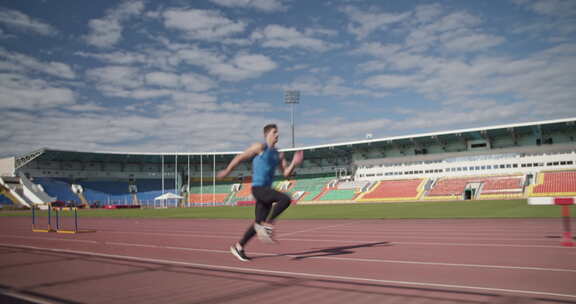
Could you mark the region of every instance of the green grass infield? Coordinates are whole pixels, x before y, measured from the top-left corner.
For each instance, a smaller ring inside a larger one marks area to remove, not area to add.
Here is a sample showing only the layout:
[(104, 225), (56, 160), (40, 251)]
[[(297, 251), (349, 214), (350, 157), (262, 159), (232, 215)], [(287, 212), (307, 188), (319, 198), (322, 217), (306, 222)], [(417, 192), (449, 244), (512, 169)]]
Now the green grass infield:
[[(439, 202), (369, 203), (336, 204), (326, 205), (294, 205), (289, 208), (281, 215), (281, 219), (440, 219), (463, 218), (556, 218), (561, 217), (561, 209), (557, 206), (530, 206), (525, 199), (520, 200), (508, 200)], [(80, 217), (142, 218), (194, 218), (249, 219), (254, 217), (254, 206), (247, 207), (206, 207), (184, 208), (154, 209), (81, 209), (77, 212)], [(31, 216), (31, 210), (0, 210), (0, 216)], [(46, 216), (46, 212), (40, 212), (40, 216)], [(574, 214), (576, 208), (572, 208), (572, 214)]]

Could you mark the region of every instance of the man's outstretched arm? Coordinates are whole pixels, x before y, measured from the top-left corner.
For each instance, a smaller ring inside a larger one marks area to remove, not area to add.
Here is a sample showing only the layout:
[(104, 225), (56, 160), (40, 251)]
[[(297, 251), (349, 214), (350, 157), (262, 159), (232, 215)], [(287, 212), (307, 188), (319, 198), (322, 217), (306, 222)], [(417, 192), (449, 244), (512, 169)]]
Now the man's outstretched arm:
[(217, 177), (220, 178), (226, 177), (228, 175), (242, 162), (251, 158), (260, 153), (263, 149), (263, 144), (259, 143), (255, 143), (247, 149), (241, 153), (235, 156), (225, 169), (218, 172)]

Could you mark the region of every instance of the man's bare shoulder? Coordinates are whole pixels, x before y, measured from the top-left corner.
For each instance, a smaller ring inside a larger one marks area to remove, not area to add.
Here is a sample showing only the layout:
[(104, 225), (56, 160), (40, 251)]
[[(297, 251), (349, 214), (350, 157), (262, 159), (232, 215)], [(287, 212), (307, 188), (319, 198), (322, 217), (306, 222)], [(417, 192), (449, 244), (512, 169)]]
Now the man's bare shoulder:
[(264, 150), (265, 146), (263, 143), (254, 143), (246, 150), (249, 151), (255, 154), (259, 154), (260, 153)]

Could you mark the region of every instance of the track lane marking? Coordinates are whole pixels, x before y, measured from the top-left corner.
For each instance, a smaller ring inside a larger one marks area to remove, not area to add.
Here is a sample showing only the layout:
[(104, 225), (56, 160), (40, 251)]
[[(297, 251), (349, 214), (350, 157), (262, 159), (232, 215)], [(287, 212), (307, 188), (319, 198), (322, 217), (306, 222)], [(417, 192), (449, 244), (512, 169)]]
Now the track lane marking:
[[(486, 264), (451, 263), (401, 260), (381, 259), (341, 257), (319, 256), (311, 256), (306, 259), (334, 260), (341, 261), (364, 262), (400, 264), (439, 266), (478, 268), (513, 270), (545, 271), (556, 272), (561, 272), (576, 273), (576, 269), (550, 268), (545, 267), (525, 266), (492, 265)], [(198, 252), (203, 252), (225, 254), (230, 254), (229, 250), (210, 249), (170, 246), (120, 242), (111, 242), (107, 241), (99, 242), (88, 241), (91, 243), (100, 243), (106, 245), (149, 248), (164, 249)], [(281, 257), (283, 256), (295, 258), (300, 257), (303, 255), (289, 254), (285, 254), (258, 252), (251, 252), (251, 255), (255, 257)], [(87, 242), (83, 240), (74, 240), (72, 241)], [(62, 239), (53, 239), (57, 241)]]
[[(414, 242), (390, 241), (389, 244), (396, 245), (413, 245), (436, 246), (450, 246), (473, 247), (501, 247), (508, 248), (512, 247), (515, 248), (538, 248), (570, 250), (575, 250), (576, 247), (567, 247), (559, 245), (537, 245), (515, 244), (480, 243), (468, 243), (446, 242)], [(278, 238), (279, 241), (317, 242), (343, 243), (350, 244), (356, 244), (361, 242), (357, 240), (313, 239), (285, 238)], [(238, 236), (205, 235), (197, 235), (193, 234), (186, 236), (191, 237), (207, 238), (238, 239)], [(360, 240), (363, 242), (373, 243), (384, 242), (381, 240)], [(4, 235), (0, 234), (0, 237), (14, 238), (14, 235)], [(155, 233), (152, 235), (158, 235), (175, 236), (171, 234), (159, 234)], [(128, 234), (143, 234), (145, 233), (130, 232)], [(34, 238), (34, 237), (19, 236), (22, 238)], [(50, 239), (48, 238), (35, 238), (37, 239)], [(121, 234), (126, 232), (115, 232)], [(53, 240), (58, 238), (49, 238)], [(72, 241), (77, 239), (68, 239)], [(549, 240), (550, 242), (554, 242), (554, 240)], [(183, 234), (178, 236), (184, 236)]]
[(19, 245), (0, 243), (7, 247), (25, 248), (35, 250), (40, 250), (56, 252), (122, 259), (143, 262), (194, 267), (209, 269), (233, 271), (246, 272), (264, 274), (283, 275), (295, 277), (303, 277), (344, 281), (368, 282), (382, 284), (391, 284), (405, 286), (417, 286), (422, 287), (456, 289), (472, 290), (488, 292), (499, 292), (530, 295), (559, 297), (566, 298), (576, 298), (576, 294), (568, 294), (529, 290), (509, 289), (466, 285), (444, 284), (438, 283), (409, 281), (387, 280), (358, 277), (345, 276), (298, 272), (281, 271), (256, 268), (216, 265), (159, 259), (110, 254), (99, 253), (62, 249), (58, 249)]

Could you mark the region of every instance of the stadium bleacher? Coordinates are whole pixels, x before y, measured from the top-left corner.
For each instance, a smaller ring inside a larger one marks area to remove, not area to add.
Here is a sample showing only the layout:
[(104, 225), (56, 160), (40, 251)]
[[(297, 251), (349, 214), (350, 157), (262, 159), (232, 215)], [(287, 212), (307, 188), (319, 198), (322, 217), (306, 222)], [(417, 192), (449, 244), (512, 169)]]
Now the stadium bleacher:
[(492, 199), (508, 197), (517, 197), (522, 195), (523, 191), (523, 175), (515, 175), (491, 176), (480, 176), (456, 178), (455, 177), (445, 178), (440, 178), (426, 194), (425, 199), (450, 199), (462, 197), (468, 185), (472, 184), (476, 184), (475, 190), (480, 190), (478, 198), (483, 199), (493, 198)]
[(195, 205), (195, 204), (202, 205), (209, 203), (219, 204), (223, 204), (227, 203), (229, 198), (232, 199), (233, 197), (232, 186), (234, 183), (229, 181), (212, 183), (207, 181), (205, 181), (201, 186), (199, 182), (193, 184), (190, 188), (190, 192), (188, 198), (190, 204)]
[(355, 198), (356, 194), (356, 190), (346, 189), (330, 189), (324, 193), (324, 194), (317, 199), (320, 201), (351, 201)]
[(403, 180), (387, 180), (381, 181), (369, 191), (362, 195), (356, 200), (360, 202), (379, 201), (417, 200), (422, 193), (421, 188), (427, 179), (407, 179)]
[(319, 195), (323, 193), (329, 182), (335, 178), (332, 176), (327, 176), (300, 176), (292, 180), (291, 186), (288, 192), (292, 195), (297, 192), (304, 192), (304, 196), (303, 194), (298, 201), (311, 201), (318, 197)]
[(62, 201), (79, 203), (80, 201), (79, 197), (74, 193), (72, 192), (71, 188), (71, 184), (65, 181), (49, 178), (38, 177), (33, 180), (33, 183), (41, 185), (46, 193), (51, 196), (56, 198), (58, 200)]
[[(303, 148), (306, 152), (306, 160), (295, 176), (287, 180), (279, 176), (272, 186), (289, 194), (298, 202), (362, 201), (377, 202), (427, 200), (496, 199), (504, 199), (531, 196), (576, 196), (576, 150), (574, 144), (576, 136), (576, 119), (569, 119), (443, 132), (431, 136), (427, 134)], [(230, 162), (236, 154), (228, 152), (212, 156), (213, 164), (202, 163), (203, 153), (172, 154), (166, 159), (166, 154), (85, 152), (43, 149), (17, 156), (5, 162), (8, 177), (26, 176), (42, 187), (47, 195), (55, 197), (59, 200), (79, 202), (79, 198), (70, 190), (72, 182), (82, 185), (87, 202), (125, 203), (133, 200), (130, 189), (135, 190), (139, 201), (152, 201), (165, 192), (172, 192), (200, 204), (210, 203), (231, 204), (251, 200), (251, 178), (241, 178), (250, 174), (250, 163), (245, 163), (226, 181), (216, 179), (215, 187), (213, 174)], [(175, 177), (194, 181), (188, 192), (182, 183), (175, 185)], [(200, 175), (205, 183), (200, 187)], [(164, 178), (167, 171), (172, 178)], [(547, 134), (544, 141), (541, 134)]]
[(576, 196), (576, 171), (557, 171), (555, 172), (541, 172), (541, 179), (537, 184), (533, 186), (531, 193), (532, 196)]

